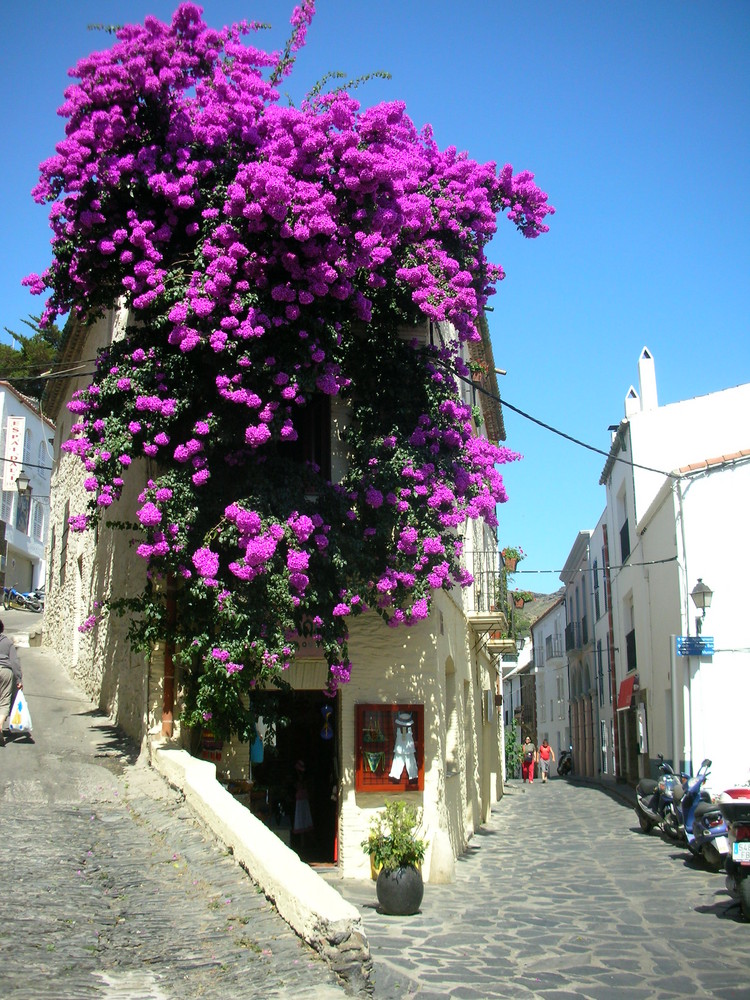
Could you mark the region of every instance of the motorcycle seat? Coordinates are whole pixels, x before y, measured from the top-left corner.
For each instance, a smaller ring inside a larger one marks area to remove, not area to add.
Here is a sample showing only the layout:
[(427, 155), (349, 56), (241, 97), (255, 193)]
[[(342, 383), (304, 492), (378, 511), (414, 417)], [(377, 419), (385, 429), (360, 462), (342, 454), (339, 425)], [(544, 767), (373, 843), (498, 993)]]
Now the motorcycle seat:
[(698, 819), (710, 813), (715, 813), (721, 816), (721, 811), (718, 806), (711, 802), (704, 802), (699, 803), (694, 812), (694, 819)]

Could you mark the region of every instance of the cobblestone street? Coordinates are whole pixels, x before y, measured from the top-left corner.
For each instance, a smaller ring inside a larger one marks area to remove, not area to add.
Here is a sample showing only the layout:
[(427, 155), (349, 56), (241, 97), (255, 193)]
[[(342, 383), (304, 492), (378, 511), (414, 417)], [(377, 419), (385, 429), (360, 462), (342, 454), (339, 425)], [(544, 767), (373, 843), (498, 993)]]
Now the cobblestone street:
[(340, 891), (361, 910), (374, 961), (375, 997), (379, 1000), (458, 998), (465, 1000), (544, 998), (551, 1000), (665, 1000), (676, 997), (742, 999), (750, 998), (750, 930), (724, 889), (724, 875), (707, 871), (679, 845), (640, 833), (633, 808), (598, 787), (574, 783), (556, 777), (547, 784), (510, 782), (504, 797), (493, 809), (491, 820), (471, 842), (469, 850), (457, 865), (457, 881), (450, 886), (426, 886), (420, 915), (393, 919), (377, 913), (374, 884), (339, 881)]
[[(26, 694), (35, 724), (33, 742), (17, 737), (0, 750), (0, 861), (6, 874), (3, 914), (4, 1000), (224, 1000), (280, 998), (331, 1000), (347, 995), (327, 965), (295, 935), (236, 862), (197, 821), (180, 796), (151, 768), (138, 762), (137, 749), (76, 691), (50, 651), (21, 649)], [(664, 1000), (678, 996), (732, 1000), (750, 997), (750, 930), (725, 892), (723, 875), (707, 871), (680, 846), (640, 833), (633, 808), (619, 796), (595, 786), (555, 778), (548, 785), (511, 782), (487, 825), (473, 838), (451, 885), (427, 885), (420, 914), (395, 919), (378, 913), (374, 882), (341, 881), (334, 869), (324, 876), (361, 914), (373, 956), (373, 1000), (526, 998), (610, 1000)]]
[(345, 994), (327, 965), (294, 934), (235, 861), (200, 828), (178, 795), (150, 768), (136, 764), (136, 751), (69, 684), (54, 657), (42, 649), (21, 649), (25, 688), (34, 723), (33, 743), (17, 737), (0, 750), (0, 863), (6, 875), (3, 905), (3, 1000), (163, 1000), (252, 998), (342, 998)]

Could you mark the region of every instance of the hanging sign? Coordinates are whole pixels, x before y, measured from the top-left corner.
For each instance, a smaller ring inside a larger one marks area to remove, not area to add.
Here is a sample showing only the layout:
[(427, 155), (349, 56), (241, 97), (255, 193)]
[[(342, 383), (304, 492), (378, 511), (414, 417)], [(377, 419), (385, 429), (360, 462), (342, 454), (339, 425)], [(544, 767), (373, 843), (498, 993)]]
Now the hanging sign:
[(679, 656), (712, 656), (714, 653), (714, 636), (680, 636), (676, 637), (676, 654)]
[(25, 426), (25, 417), (17, 417), (9, 416), (7, 423), (2, 488), (6, 491), (16, 492), (16, 480), (21, 470), (22, 466)]

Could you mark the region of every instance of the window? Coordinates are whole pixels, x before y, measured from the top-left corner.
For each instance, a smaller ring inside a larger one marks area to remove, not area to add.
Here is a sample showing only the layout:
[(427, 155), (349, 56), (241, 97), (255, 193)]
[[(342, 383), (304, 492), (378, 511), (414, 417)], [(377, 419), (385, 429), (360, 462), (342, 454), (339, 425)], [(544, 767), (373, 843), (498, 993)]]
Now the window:
[(606, 565), (605, 558), (605, 549), (602, 547), (601, 559), (602, 557), (602, 577), (603, 609), (606, 613), (608, 609), (607, 580), (605, 569)]
[(620, 530), (620, 536), (621, 558), (623, 564), (626, 562), (630, 554), (629, 524), (626, 519)]
[(25, 466), (31, 466), (32, 462), (32, 437), (31, 430), (27, 428), (24, 435), (23, 462)]
[(31, 505), (31, 493), (30, 489), (25, 492), (19, 494), (16, 509), (15, 526), (18, 532), (22, 534), (27, 534), (29, 529), (29, 521)]
[(65, 505), (63, 518), (62, 531), (60, 550), (60, 559), (59, 580), (61, 588), (64, 585), (66, 577), (66, 567), (67, 549), (69, 529), (70, 505), (70, 501), (68, 498)]
[(376, 792), (424, 790), (424, 706), (412, 704), (396, 705), (372, 704), (361, 704), (356, 706), (355, 737), (356, 759), (355, 786), (357, 791)]
[(44, 509), (42, 504), (38, 501), (34, 501), (33, 505), (32, 530), (32, 535), (35, 540), (39, 542), (43, 542), (44, 514)]
[(594, 561), (593, 568), (593, 586), (594, 600), (595, 620), (598, 621), (601, 615), (600, 604), (600, 595), (598, 569), (598, 565), (597, 561)]
[(301, 464), (309, 463), (319, 470), (319, 474), (327, 480), (331, 478), (331, 409), (330, 396), (320, 393), (312, 396), (306, 405), (297, 409), (293, 416), (293, 423), (297, 436), (297, 440), (280, 443), (278, 447), (278, 454)]
[(604, 677), (603, 672), (604, 668), (603, 663), (603, 653), (601, 640), (597, 640), (597, 672), (598, 680), (599, 704), (603, 706), (604, 700)]
[(15, 492), (3, 490), (2, 493), (2, 505), (0, 513), (2, 520), (8, 524), (12, 522), (13, 507), (13, 503)]
[(636, 647), (636, 640), (635, 631), (634, 629), (627, 633), (625, 638), (626, 644), (626, 651), (627, 671), (629, 672), (637, 669)]
[(605, 775), (608, 771), (607, 733), (607, 722), (601, 719), (600, 726), (600, 748), (601, 770)]

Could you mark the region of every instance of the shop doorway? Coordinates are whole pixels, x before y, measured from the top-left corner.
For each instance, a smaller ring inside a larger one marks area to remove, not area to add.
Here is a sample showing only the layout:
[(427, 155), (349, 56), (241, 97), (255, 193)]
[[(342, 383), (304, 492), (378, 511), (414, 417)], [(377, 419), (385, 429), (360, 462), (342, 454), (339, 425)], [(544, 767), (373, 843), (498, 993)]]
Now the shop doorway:
[(267, 746), (263, 762), (253, 765), (254, 786), (263, 788), (270, 812), (269, 825), (306, 862), (312, 864), (332, 864), (338, 861), (338, 780), (337, 699), (327, 697), (322, 691), (288, 691), (279, 696), (279, 714), (287, 723), (276, 725), (275, 746)]

